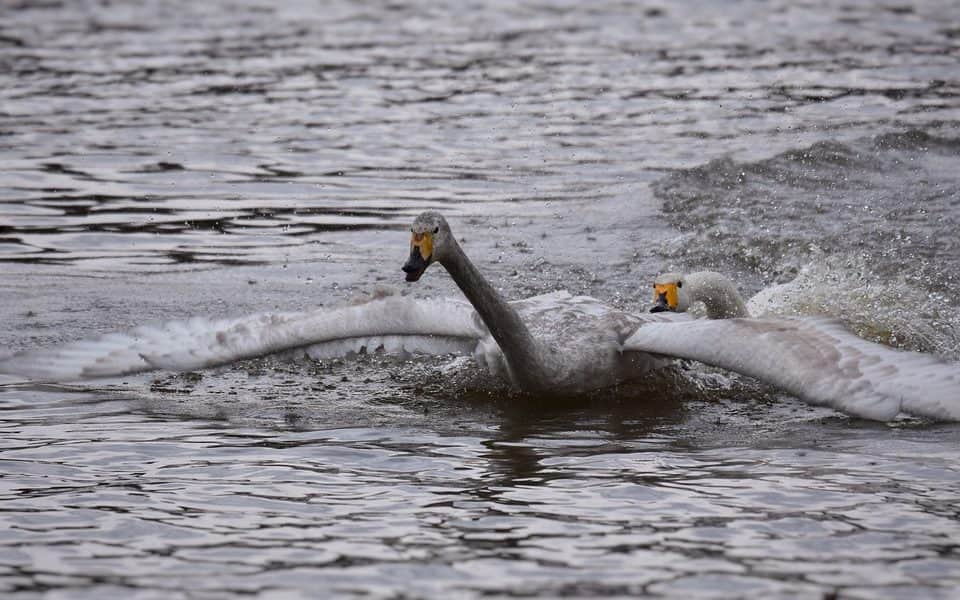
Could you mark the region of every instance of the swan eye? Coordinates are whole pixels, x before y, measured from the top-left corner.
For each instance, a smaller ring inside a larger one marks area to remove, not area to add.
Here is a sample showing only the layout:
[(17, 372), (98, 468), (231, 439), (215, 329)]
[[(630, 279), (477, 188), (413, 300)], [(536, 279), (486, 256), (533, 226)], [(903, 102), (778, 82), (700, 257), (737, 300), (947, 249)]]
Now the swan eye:
[(439, 226), (438, 226), (434, 229), (433, 233), (436, 234), (439, 232)]
[(677, 287), (680, 288), (682, 288), (682, 281), (678, 281), (677, 283)]

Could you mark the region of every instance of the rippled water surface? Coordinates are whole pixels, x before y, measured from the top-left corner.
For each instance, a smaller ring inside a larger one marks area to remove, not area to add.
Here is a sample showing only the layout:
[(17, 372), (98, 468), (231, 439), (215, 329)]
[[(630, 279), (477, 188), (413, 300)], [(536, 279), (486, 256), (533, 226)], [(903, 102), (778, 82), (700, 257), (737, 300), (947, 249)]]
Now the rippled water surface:
[[(718, 268), (738, 278), (745, 294), (797, 277), (800, 292), (773, 307), (782, 313), (834, 313), (865, 337), (954, 359), (960, 357), (960, 11), (955, 2), (608, 2), (472, 3), (294, 2), (8, 2), (0, 6), (0, 344), (13, 351), (166, 319), (342, 304), (383, 284), (400, 285), (410, 219), (426, 207), (444, 211), (476, 262), (511, 299), (559, 289), (588, 293), (621, 307), (643, 309), (650, 278), (664, 269)], [(960, 426), (905, 419), (879, 425), (812, 408), (755, 382), (685, 363), (633, 384), (578, 399), (516, 398), (460, 361), (363, 356), (333, 363), (271, 356), (202, 373), (142, 376), (70, 386), (0, 384), (0, 588), (6, 597), (122, 598), (319, 597), (598, 596), (952, 598), (960, 581)], [(440, 271), (427, 274), (414, 293), (455, 296), (454, 284)]]

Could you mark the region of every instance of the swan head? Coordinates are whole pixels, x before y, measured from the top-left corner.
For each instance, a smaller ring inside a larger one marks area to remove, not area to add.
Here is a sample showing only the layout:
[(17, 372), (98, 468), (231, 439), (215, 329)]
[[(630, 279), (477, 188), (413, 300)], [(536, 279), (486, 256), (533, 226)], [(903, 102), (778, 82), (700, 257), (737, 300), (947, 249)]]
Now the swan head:
[(650, 312), (686, 312), (692, 304), (702, 303), (706, 310), (706, 316), (711, 319), (737, 318), (750, 316), (746, 305), (733, 282), (721, 273), (710, 271), (701, 271), (683, 275), (676, 273), (666, 273), (657, 277), (654, 282), (654, 306)]
[(678, 273), (666, 273), (658, 276), (654, 281), (653, 287), (654, 291), (653, 299), (655, 306), (649, 311), (654, 313), (667, 311), (684, 312), (688, 309), (690, 302), (686, 290), (683, 289), (684, 279), (682, 275)]
[(415, 282), (420, 278), (430, 264), (443, 261), (453, 240), (449, 225), (441, 214), (431, 211), (427, 211), (422, 213), (415, 219), (411, 228), (411, 248), (409, 257), (402, 269), (406, 274), (406, 281)]

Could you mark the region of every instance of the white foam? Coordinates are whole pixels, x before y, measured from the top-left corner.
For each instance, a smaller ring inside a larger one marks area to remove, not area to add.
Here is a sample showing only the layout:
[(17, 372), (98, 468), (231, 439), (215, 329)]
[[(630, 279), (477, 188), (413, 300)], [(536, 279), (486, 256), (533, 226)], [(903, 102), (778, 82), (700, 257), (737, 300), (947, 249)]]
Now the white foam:
[(842, 319), (855, 333), (866, 339), (900, 348), (929, 352), (954, 360), (960, 358), (960, 311), (944, 296), (923, 290), (919, 285), (913, 285), (902, 276), (895, 278), (882, 278), (873, 274), (866, 260), (858, 256), (827, 255), (815, 250), (811, 261), (802, 267), (794, 280), (763, 289), (748, 301), (748, 309), (753, 316), (774, 315), (798, 316), (825, 315)]

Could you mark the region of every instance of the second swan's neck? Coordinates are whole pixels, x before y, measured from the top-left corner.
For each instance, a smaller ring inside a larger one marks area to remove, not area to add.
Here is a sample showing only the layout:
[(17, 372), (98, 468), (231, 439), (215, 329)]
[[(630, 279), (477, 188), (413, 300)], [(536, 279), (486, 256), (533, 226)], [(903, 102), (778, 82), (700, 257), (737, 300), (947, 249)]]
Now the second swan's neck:
[(471, 303), (498, 344), (505, 357), (514, 378), (521, 387), (528, 390), (541, 390), (548, 388), (548, 379), (541, 355), (539, 346), (514, 308), (504, 300), (488, 281), (483, 277), (458, 245), (454, 245), (451, 256), (442, 263), (456, 284)]
[(744, 317), (749, 316), (743, 299), (732, 282), (726, 277), (719, 273), (707, 271), (688, 274), (684, 279), (684, 288), (691, 302), (703, 301), (707, 310), (707, 317), (711, 319), (718, 319)]

